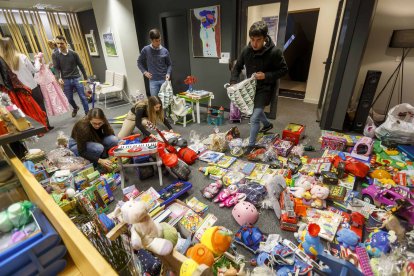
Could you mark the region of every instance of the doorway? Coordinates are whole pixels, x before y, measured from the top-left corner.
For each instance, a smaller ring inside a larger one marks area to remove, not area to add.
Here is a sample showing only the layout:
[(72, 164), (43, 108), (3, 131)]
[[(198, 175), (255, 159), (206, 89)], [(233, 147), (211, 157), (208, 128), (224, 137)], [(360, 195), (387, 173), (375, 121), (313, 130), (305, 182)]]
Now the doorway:
[(183, 82), (186, 77), (191, 74), (189, 46), (187, 15), (186, 11), (181, 11), (177, 12), (168, 12), (160, 14), (160, 25), (165, 47), (169, 50), (173, 69), (171, 79), (174, 93), (182, 92), (187, 90), (187, 86)]
[(289, 69), (288, 74), (281, 79), (280, 84), (280, 96), (284, 96), (301, 99), (305, 99), (306, 88), (311, 60), (317, 25), (319, 14), (319, 9), (295, 11), (288, 13), (284, 49), (284, 56)]

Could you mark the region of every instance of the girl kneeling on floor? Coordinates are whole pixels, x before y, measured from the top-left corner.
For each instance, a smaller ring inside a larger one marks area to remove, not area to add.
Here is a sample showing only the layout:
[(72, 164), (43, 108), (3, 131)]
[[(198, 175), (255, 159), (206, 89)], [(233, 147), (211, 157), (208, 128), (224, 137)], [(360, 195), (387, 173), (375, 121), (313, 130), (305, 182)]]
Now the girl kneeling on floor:
[(164, 115), (161, 100), (156, 96), (150, 96), (149, 98), (138, 102), (131, 109), (128, 113), (122, 125), (122, 127), (117, 137), (121, 139), (127, 136), (131, 135), (136, 126), (142, 133), (144, 137), (151, 136), (149, 137), (155, 138), (155, 136), (148, 131), (146, 127), (147, 121), (149, 121), (153, 124), (156, 125), (161, 122), (172, 132), (172, 128), (170, 124)]
[(114, 132), (101, 108), (94, 108), (89, 111), (85, 117), (81, 119), (74, 125), (69, 143), (69, 149), (77, 155), (86, 159), (95, 164), (99, 164), (104, 167), (110, 168), (112, 164), (107, 158), (108, 156), (108, 150), (117, 145), (119, 140), (114, 134)]

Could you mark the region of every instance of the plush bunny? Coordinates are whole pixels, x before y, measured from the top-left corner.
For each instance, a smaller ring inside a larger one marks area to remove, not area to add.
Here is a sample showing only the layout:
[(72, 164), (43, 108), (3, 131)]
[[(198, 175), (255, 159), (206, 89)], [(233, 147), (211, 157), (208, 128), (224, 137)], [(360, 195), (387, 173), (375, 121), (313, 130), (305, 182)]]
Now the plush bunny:
[(312, 176), (307, 175), (303, 175), (299, 177), (297, 181), (295, 181), (295, 187), (289, 189), (292, 191), (293, 191), (293, 195), (297, 198), (302, 198), (304, 193), (307, 191), (311, 190), (312, 187), (317, 184), (317, 183), (316, 179)]
[(121, 213), (124, 222), (132, 225), (131, 230), (131, 244), (133, 248), (137, 250), (143, 248), (148, 250), (158, 255), (163, 256), (172, 252), (173, 248), (177, 241), (178, 237), (177, 231), (171, 226), (165, 223), (160, 224), (153, 221), (153, 219), (148, 215), (149, 207), (144, 202), (131, 200), (125, 203), (124, 203), (122, 207), (117, 209), (115, 213)]
[(311, 206), (316, 208), (320, 208), (324, 207), (325, 203), (325, 199), (329, 196), (329, 188), (322, 186), (318, 185), (314, 185), (311, 190), (310, 193), (311, 191), (313, 201), (311, 205)]

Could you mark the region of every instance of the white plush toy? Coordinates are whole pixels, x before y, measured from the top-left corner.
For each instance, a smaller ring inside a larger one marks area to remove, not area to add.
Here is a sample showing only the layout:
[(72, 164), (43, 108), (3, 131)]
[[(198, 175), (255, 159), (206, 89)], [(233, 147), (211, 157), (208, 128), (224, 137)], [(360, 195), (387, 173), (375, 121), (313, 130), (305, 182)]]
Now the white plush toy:
[(317, 182), (315, 178), (311, 176), (305, 175), (301, 175), (297, 181), (295, 181), (295, 187), (290, 188), (290, 189), (293, 193), (292, 194), (297, 198), (302, 198), (304, 193), (307, 191), (311, 190), (311, 189)]
[(148, 213), (149, 209), (145, 202), (131, 200), (123, 204), (121, 208), (116, 210), (115, 213), (121, 212), (123, 221), (132, 225), (130, 232), (131, 232), (131, 244), (133, 248), (137, 250), (143, 248), (144, 248), (158, 255), (163, 256), (171, 253), (177, 240), (177, 234), (176, 229), (165, 223), (161, 224), (154, 222)]

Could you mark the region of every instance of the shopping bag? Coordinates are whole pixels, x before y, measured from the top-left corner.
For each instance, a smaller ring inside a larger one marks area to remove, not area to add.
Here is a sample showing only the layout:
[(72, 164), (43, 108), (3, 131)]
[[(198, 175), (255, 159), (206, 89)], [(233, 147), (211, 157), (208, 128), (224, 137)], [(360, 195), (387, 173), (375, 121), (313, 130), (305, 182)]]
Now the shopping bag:
[(230, 99), (237, 107), (241, 112), (247, 115), (251, 115), (253, 112), (254, 104), (254, 100), (256, 89), (256, 79), (254, 74), (249, 78), (244, 80), (234, 85), (226, 84), (224, 86), (227, 90), (227, 94)]
[(378, 139), (396, 143), (401, 144), (414, 144), (414, 107), (407, 103), (403, 103), (398, 105), (397, 105), (390, 110), (384, 123), (379, 126), (375, 131), (375, 133)]
[(165, 81), (161, 86), (158, 96), (160, 99), (162, 103), (163, 109), (167, 109), (170, 105), (172, 101), (173, 97), (173, 91), (171, 81)]

